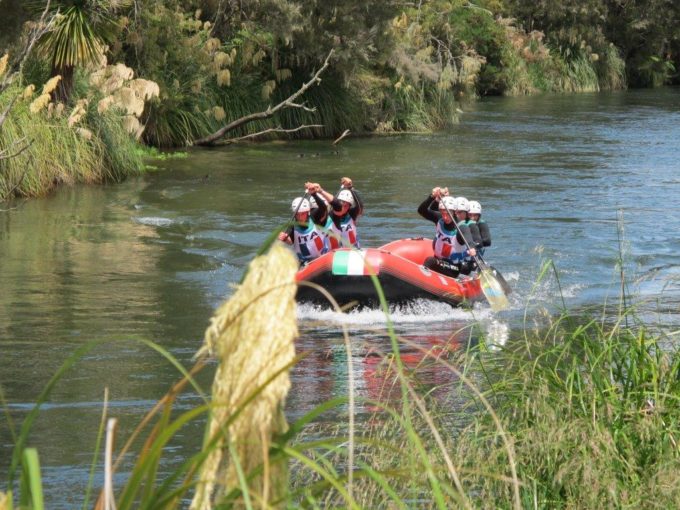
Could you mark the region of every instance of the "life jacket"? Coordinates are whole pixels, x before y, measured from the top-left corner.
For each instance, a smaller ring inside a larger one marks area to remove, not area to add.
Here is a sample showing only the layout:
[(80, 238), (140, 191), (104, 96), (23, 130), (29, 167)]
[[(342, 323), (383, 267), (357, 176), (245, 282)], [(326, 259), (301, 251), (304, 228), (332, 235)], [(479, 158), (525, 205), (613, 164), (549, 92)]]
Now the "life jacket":
[(318, 228), (328, 243), (329, 248), (330, 250), (331, 244), (332, 234), (333, 222), (330, 216), (328, 214), (324, 225), (320, 225), (317, 223)]
[(463, 261), (467, 255), (467, 247), (459, 242), (457, 238), (458, 229), (447, 230), (444, 224), (444, 220), (440, 219), (436, 225), (436, 234), (433, 243), (433, 248), (435, 257), (453, 262), (454, 263)]
[(357, 235), (356, 223), (348, 213), (340, 221), (339, 227), (336, 222), (332, 221), (330, 240), (330, 245), (331, 249), (335, 249), (343, 247), (349, 247), (358, 248), (360, 247)]
[(308, 262), (329, 251), (329, 245), (327, 237), (314, 222), (309, 221), (306, 227), (298, 224), (294, 226), (293, 242), (296, 254), (301, 262)]

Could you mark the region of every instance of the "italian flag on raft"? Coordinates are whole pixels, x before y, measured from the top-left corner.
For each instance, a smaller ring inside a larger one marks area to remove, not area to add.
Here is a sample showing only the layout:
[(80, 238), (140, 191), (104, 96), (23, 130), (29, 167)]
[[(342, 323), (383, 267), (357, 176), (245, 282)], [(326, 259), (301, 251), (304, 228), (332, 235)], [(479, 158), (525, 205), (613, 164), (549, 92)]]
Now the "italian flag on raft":
[(334, 252), (332, 266), (332, 275), (348, 275), (356, 276), (369, 275), (371, 274), (369, 265), (365, 263), (365, 252), (362, 250), (343, 250)]

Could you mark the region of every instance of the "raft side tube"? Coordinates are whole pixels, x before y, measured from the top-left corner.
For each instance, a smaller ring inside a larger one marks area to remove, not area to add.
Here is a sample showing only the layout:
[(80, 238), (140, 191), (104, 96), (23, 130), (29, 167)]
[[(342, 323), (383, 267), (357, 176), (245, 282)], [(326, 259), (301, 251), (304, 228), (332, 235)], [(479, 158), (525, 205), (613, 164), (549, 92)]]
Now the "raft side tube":
[[(322, 286), (341, 304), (356, 301), (363, 304), (375, 304), (379, 302), (377, 292), (370, 274), (376, 275), (388, 302), (403, 302), (421, 298), (434, 299), (457, 305), (466, 300), (473, 301), (479, 299), (482, 295), (479, 279), (468, 277), (459, 280), (432, 271), (418, 263), (397, 254), (402, 253), (418, 260), (423, 260), (432, 254), (431, 241), (420, 238), (404, 240), (391, 243), (382, 248), (361, 250), (343, 249), (323, 255), (299, 270), (296, 276), (298, 282), (306, 281)], [(326, 302), (328, 300), (317, 290), (310, 286), (300, 285), (297, 295), (298, 301)], [(386, 251), (384, 247), (389, 247), (391, 251)]]

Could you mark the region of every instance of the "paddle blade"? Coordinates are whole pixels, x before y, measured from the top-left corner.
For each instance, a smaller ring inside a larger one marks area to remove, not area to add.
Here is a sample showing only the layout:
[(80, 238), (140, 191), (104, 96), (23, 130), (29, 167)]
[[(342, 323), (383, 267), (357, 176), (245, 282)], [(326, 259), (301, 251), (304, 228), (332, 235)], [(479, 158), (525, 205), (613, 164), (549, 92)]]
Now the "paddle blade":
[(494, 275), (492, 270), (488, 269), (481, 270), (480, 281), (482, 290), (491, 307), (495, 311), (501, 311), (509, 307), (509, 302), (502, 285)]

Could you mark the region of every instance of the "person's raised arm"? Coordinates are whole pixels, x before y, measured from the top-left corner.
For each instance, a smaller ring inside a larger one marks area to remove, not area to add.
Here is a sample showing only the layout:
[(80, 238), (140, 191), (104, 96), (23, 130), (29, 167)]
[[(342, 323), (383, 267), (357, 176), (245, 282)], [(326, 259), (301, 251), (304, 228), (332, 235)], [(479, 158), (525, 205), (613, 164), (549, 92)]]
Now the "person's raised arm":
[(355, 202), (355, 205), (350, 208), (349, 213), (352, 218), (356, 221), (359, 216), (363, 214), (364, 210), (364, 205), (360, 195), (352, 186), (349, 190), (351, 192)]
[[(324, 190), (319, 183), (310, 182), (306, 182), (305, 187), (306, 191), (315, 199), (320, 209), (324, 203), (329, 205), (335, 210), (340, 210), (341, 208), (340, 203), (336, 200), (332, 194)], [(323, 199), (324, 200), (319, 200), (319, 194)], [(325, 211), (328, 212), (327, 206)], [(323, 219), (325, 222), (325, 217)]]
[(312, 210), (311, 217), (314, 222), (318, 225), (324, 226), (328, 215), (328, 209), (325, 201), (321, 197), (318, 193), (311, 193), (311, 197), (316, 201), (317, 208)]
[(434, 188), (429, 196), (422, 202), (418, 208), (418, 213), (424, 218), (436, 223), (441, 219), (441, 213), (438, 212), (431, 209), (431, 205), (441, 196), (441, 188)]
[(434, 196), (437, 189), (438, 191), (436, 194), (435, 199), (429, 207), (429, 209), (434, 211), (438, 211), (439, 200), (445, 196), (449, 196), (449, 192), (448, 187), (440, 188), (442, 187), (435, 187), (432, 192)]
[(315, 191), (315, 192), (319, 194), (325, 199), (328, 204), (332, 204), (332, 203), (334, 199), (334, 195), (326, 191), (317, 183), (307, 183), (316, 186)]
[(347, 213), (356, 221), (359, 216), (363, 214), (363, 202), (360, 196), (353, 187), (353, 182), (351, 178), (347, 177), (342, 177), (340, 181), (342, 190), (343, 189), (349, 190), (354, 200), (354, 204)]

